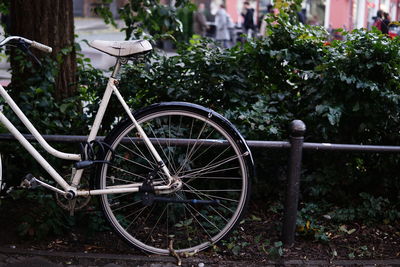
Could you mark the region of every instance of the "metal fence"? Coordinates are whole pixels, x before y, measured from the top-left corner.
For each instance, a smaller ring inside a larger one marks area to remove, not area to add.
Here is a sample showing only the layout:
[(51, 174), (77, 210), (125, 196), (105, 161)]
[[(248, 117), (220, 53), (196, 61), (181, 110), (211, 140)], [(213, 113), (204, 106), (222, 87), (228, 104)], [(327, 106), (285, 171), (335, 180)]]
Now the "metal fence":
[[(288, 247), (292, 246), (294, 242), (300, 185), (300, 180), (302, 157), (302, 150), (323, 151), (337, 151), (360, 152), (400, 152), (400, 146), (357, 145), (347, 144), (317, 143), (310, 143), (304, 142), (304, 136), (306, 129), (306, 125), (300, 120), (295, 120), (290, 123), (289, 128), (290, 132), (289, 141), (261, 141), (247, 140), (249, 147), (254, 148), (285, 149), (290, 149), (288, 165), (286, 195), (284, 207), (284, 215), (282, 233), (282, 239), (284, 244)], [(87, 136), (65, 135), (43, 135), (44, 139), (49, 142), (66, 143), (74, 143), (87, 141)], [(7, 141), (16, 140), (11, 134), (0, 134), (0, 141)], [(218, 140), (206, 140), (204, 144), (225, 146), (226, 144)], [(177, 144), (187, 144), (195, 141), (188, 139), (179, 139), (175, 140)], [(29, 142), (37, 140), (31, 135), (23, 135)], [(98, 137), (98, 141), (104, 139), (104, 137)], [(171, 143), (174, 141), (169, 140), (165, 142)], [(137, 141), (142, 142), (139, 138)]]

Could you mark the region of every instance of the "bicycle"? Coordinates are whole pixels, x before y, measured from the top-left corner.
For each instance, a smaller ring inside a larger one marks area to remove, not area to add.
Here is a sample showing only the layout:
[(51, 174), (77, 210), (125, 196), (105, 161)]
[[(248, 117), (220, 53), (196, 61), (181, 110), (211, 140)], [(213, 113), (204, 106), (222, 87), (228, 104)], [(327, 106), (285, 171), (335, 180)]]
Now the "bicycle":
[[(226, 236), (240, 222), (249, 200), (250, 192), (250, 178), (253, 174), (253, 162), (251, 153), (244, 139), (229, 121), (210, 109), (194, 104), (183, 102), (169, 102), (152, 105), (132, 112), (118, 90), (118, 74), (122, 65), (133, 59), (142, 56), (152, 50), (151, 44), (145, 40), (123, 41), (96, 41), (90, 42), (91, 47), (115, 57), (116, 62), (105, 91), (86, 142), (82, 143), (79, 154), (64, 153), (55, 149), (48, 144), (0, 84), (0, 94), (44, 150), (56, 158), (74, 161), (70, 177), (62, 177), (0, 111), (0, 121), (56, 182), (58, 186), (54, 186), (43, 180), (28, 174), (20, 185), (26, 188), (42, 186), (55, 192), (59, 198), (65, 199), (67, 209), (73, 211), (85, 205), (87, 201), (78, 201), (92, 196), (100, 196), (101, 207), (110, 225), (117, 234), (131, 245), (143, 251), (156, 254), (166, 255), (172, 253), (195, 253), (211, 246)], [(96, 137), (109, 101), (114, 93), (126, 113), (126, 118), (115, 126), (101, 142)], [(51, 53), (52, 49), (45, 45), (19, 36), (11, 36), (0, 42), (0, 47), (12, 44), (22, 48), (28, 54), (30, 47)], [(89, 187), (87, 182), (81, 182), (83, 171), (95, 171), (95, 184)], [(1, 168), (0, 170), (0, 189), (1, 185)]]

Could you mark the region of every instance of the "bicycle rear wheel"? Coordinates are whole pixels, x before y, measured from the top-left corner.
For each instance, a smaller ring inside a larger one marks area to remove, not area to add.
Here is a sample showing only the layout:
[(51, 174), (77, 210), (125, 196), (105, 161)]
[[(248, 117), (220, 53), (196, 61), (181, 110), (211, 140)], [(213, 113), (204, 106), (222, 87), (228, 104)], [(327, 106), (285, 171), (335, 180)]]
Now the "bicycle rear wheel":
[[(141, 193), (110, 194), (101, 196), (101, 202), (106, 217), (118, 234), (130, 244), (142, 250), (157, 254), (169, 254), (171, 249), (178, 253), (187, 252), (196, 252), (207, 248), (220, 240), (229, 233), (240, 220), (246, 207), (250, 193), (250, 178), (253, 168), (251, 155), (243, 139), (228, 121), (213, 111), (196, 105), (176, 102), (153, 105), (133, 115), (151, 140), (173, 176), (181, 179), (182, 187), (174, 193), (159, 196), (184, 202), (190, 200), (215, 202), (211, 204), (175, 203), (171, 201), (156, 201), (148, 206), (142, 204)], [(144, 179), (157, 165), (146, 146), (142, 143), (136, 129), (130, 120), (126, 120), (115, 128), (105, 140), (115, 152), (112, 164), (102, 165), (97, 176), (99, 189), (134, 183), (142, 183)], [(165, 176), (160, 170), (153, 182), (161, 184), (165, 182)], [(105, 160), (110, 160), (112, 155), (109, 151)]]
[(0, 152), (0, 194), (2, 193), (3, 189), (3, 185), (2, 170), (2, 156)]

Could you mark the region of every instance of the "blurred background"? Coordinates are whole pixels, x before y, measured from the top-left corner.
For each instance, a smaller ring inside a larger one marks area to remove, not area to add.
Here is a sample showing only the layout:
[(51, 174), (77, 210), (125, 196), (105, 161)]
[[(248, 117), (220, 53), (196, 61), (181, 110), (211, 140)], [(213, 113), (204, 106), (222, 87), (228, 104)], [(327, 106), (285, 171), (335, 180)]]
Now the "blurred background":
[[(298, 15), (302, 22), (306, 24), (323, 26), (337, 39), (341, 38), (340, 33), (336, 33), (338, 28), (350, 30), (357, 28), (371, 28), (376, 18), (377, 12), (381, 10), (389, 15), (391, 22), (398, 21), (400, 13), (400, 0), (303, 0), (302, 8)], [(94, 10), (104, 4), (102, 0), (73, 0), (73, 6), (76, 40), (81, 46), (83, 55), (90, 58), (94, 67), (106, 70), (113, 64), (113, 58), (89, 47), (83, 40), (91, 41), (95, 39), (106, 40), (125, 40), (125, 34), (119, 30), (126, 26), (119, 16), (118, 10), (126, 4), (129, 0), (114, 0), (107, 4), (116, 22), (117, 27), (105, 23), (103, 18), (99, 17)], [(231, 31), (231, 42), (228, 46), (233, 46), (236, 42), (241, 41), (240, 37), (243, 32), (243, 18), (242, 14), (245, 0), (192, 0), (196, 7), (203, 3), (205, 7), (204, 12), (208, 26), (206, 37), (215, 38), (215, 15), (222, 3), (226, 6), (226, 10), (235, 26)], [(253, 10), (254, 30), (254, 36), (260, 35), (260, 29), (264, 17), (268, 11), (268, 7), (274, 6), (279, 1), (267, 0), (247, 0)], [(193, 16), (194, 10), (185, 10), (179, 13), (180, 19), (183, 24), (185, 39), (189, 40), (193, 34)], [(0, 81), (1, 85), (7, 85), (11, 76), (9, 70), (9, 64), (4, 56), (0, 56)], [(159, 47), (173, 54), (173, 47), (167, 43)], [(176, 0), (160, 0), (163, 5), (174, 6)], [(397, 35), (398, 26), (394, 23), (391, 29), (393, 35)]]

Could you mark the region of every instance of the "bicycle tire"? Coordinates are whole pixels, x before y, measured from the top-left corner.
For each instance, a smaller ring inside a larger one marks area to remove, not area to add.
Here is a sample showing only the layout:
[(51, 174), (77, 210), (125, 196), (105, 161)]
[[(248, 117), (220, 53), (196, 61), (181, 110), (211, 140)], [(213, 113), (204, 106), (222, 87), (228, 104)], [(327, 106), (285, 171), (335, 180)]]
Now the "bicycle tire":
[[(133, 114), (136, 119), (143, 128), (149, 138), (153, 138), (154, 145), (172, 174), (181, 178), (183, 185), (181, 189), (165, 197), (172, 199), (194, 199), (220, 201), (217, 205), (181, 203), (155, 202), (149, 206), (143, 206), (140, 193), (101, 195), (101, 205), (105, 216), (112, 227), (126, 242), (143, 251), (163, 255), (170, 254), (172, 249), (177, 253), (193, 253), (206, 249), (226, 236), (242, 218), (250, 197), (251, 178), (254, 166), (250, 151), (243, 138), (230, 122), (212, 110), (197, 105), (180, 102), (171, 102), (152, 105)], [(155, 164), (145, 145), (141, 145), (137, 140), (133, 141), (132, 137), (138, 137), (130, 118), (116, 126), (110, 134), (105, 138), (105, 142), (114, 150), (114, 161), (110, 164), (103, 164), (96, 175), (98, 188), (102, 189), (115, 185), (134, 182), (143, 182), (144, 177), (154, 168)], [(157, 135), (168, 140), (172, 137), (176, 138), (191, 139), (197, 137), (192, 145), (175, 145), (170, 141), (161, 142)], [(207, 147), (201, 143), (205, 139), (218, 141)], [(163, 174), (159, 173), (156, 182), (164, 179)], [(104, 160), (112, 159), (110, 150)], [(221, 145), (221, 139), (225, 140), (226, 146)]]
[(0, 196), (3, 190), (3, 175), (2, 168), (3, 170), (2, 163), (2, 155), (0, 152)]

